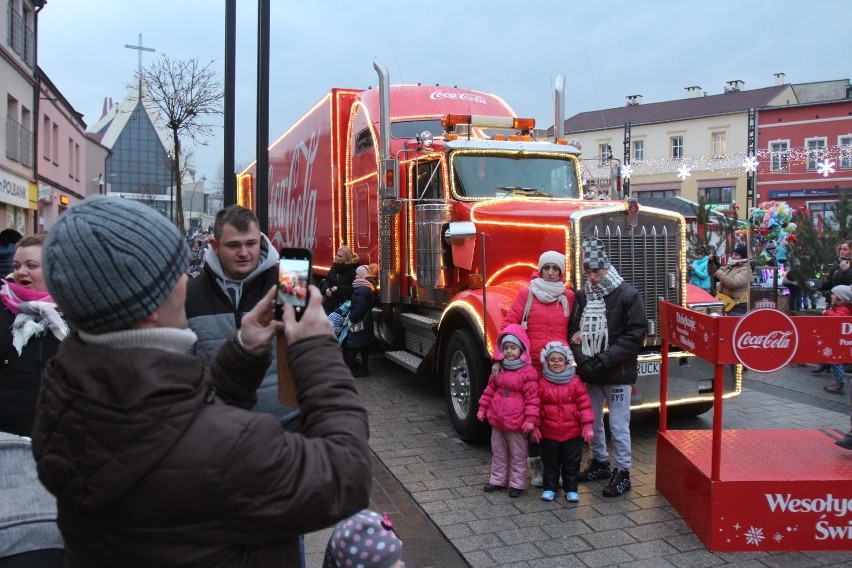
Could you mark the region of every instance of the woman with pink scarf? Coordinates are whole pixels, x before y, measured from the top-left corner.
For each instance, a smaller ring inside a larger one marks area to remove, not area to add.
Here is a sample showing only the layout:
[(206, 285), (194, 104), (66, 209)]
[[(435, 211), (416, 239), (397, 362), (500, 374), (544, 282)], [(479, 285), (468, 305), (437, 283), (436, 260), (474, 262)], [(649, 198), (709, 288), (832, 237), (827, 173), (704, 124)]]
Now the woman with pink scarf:
[(36, 403), (41, 385), (42, 371), (48, 361), (56, 352), (60, 342), (68, 332), (68, 328), (47, 290), (42, 273), (41, 256), (45, 234), (25, 236), (18, 243), (13, 262), (13, 281), (0, 279), (0, 300), (3, 304), (0, 314), (0, 398), (0, 431), (29, 437), (33, 427)]

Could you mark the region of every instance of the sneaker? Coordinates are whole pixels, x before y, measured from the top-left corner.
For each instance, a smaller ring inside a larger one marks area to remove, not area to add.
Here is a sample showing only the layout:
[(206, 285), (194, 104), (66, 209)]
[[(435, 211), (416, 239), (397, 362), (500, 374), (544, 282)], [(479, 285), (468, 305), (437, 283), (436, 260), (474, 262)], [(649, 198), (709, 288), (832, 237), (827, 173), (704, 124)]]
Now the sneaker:
[(567, 492), (566, 495), (566, 501), (574, 503), (579, 502), (579, 494), (576, 492)]
[(523, 489), (509, 487), (509, 497), (512, 498), (516, 498), (522, 495), (524, 491)]
[(846, 434), (844, 438), (836, 441), (835, 444), (848, 450), (852, 450), (852, 429), (850, 432)]
[(504, 486), (500, 486), (489, 483), (483, 487), (484, 492), (488, 493), (500, 491), (504, 490), (507, 488)]
[(823, 387), (825, 391), (831, 394), (843, 395), (845, 392), (844, 383), (836, 383)]
[(608, 484), (603, 490), (603, 495), (606, 497), (614, 497), (622, 495), (631, 489), (631, 485), (629, 471), (624, 469), (614, 468)]
[(546, 490), (542, 492), (541, 496), (541, 500), (550, 502), (554, 500), (556, 496), (555, 492), (550, 490)]
[(584, 482), (609, 478), (611, 474), (611, 470), (608, 461), (599, 461), (594, 458), (590, 459), (587, 467), (578, 476), (579, 481)]

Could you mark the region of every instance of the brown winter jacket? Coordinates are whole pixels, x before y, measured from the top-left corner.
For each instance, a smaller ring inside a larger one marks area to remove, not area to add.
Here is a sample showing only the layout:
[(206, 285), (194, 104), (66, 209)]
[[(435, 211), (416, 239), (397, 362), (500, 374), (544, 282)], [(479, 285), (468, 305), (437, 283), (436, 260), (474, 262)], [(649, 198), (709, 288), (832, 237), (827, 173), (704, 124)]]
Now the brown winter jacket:
[(333, 335), (313, 337), (292, 344), (288, 349), (289, 361), (297, 380), (303, 434), (286, 433), (272, 415), (248, 412), (270, 359), (250, 356), (233, 339), (226, 342), (208, 368), (198, 358), (147, 348), (115, 349), (85, 343), (74, 333), (65, 340), (45, 372), (32, 443), (41, 481), (58, 498), (59, 526), (66, 540), (67, 557), (72, 566), (99, 567), (205, 566), (216, 567), (299, 566), (297, 535), (329, 526), (368, 505), (371, 481), (367, 416)]

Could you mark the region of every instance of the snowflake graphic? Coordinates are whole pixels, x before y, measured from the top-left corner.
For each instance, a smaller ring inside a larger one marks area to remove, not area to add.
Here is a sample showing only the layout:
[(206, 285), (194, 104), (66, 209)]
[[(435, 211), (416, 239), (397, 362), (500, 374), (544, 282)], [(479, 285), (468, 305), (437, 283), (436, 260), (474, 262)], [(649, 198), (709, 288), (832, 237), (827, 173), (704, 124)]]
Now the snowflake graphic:
[(621, 168), (622, 178), (625, 180), (629, 180), (631, 175), (633, 172), (632, 166), (630, 164), (626, 164)]
[(760, 546), (762, 540), (766, 538), (764, 534), (762, 528), (756, 528), (750, 525), (749, 530), (745, 532), (746, 542), (748, 544), (753, 544), (756, 546)]
[(741, 525), (739, 523), (735, 523), (733, 526), (734, 529), (738, 531), (740, 529)]
[(822, 351), (822, 355), (826, 357), (828, 357), (832, 356), (833, 352), (832, 348), (830, 347), (825, 347)]
[(758, 165), (758, 159), (754, 156), (748, 156), (741, 166), (745, 168), (745, 173), (749, 173), (756, 172)]
[(708, 333), (704, 333), (703, 338), (703, 339), (705, 343), (709, 343), (710, 339), (710, 338)]
[(783, 540), (784, 536), (777, 532), (776, 533), (773, 537), (773, 541), (774, 540), (778, 543), (779, 543)]
[(686, 165), (682, 165), (678, 170), (678, 176), (682, 181), (686, 179), (691, 176), (691, 169), (690, 167)]
[(817, 173), (821, 174), (824, 177), (828, 177), (830, 174), (835, 173), (835, 165), (837, 164), (833, 161), (826, 160), (817, 163)]

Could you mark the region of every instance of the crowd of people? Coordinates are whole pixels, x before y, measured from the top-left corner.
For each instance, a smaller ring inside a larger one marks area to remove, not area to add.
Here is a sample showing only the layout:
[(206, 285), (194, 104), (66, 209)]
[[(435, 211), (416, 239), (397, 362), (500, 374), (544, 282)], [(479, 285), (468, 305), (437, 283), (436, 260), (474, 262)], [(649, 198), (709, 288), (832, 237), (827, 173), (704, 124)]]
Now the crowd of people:
[[(251, 210), (234, 205), (219, 211), (209, 237), (188, 243), (167, 219), (136, 201), (93, 197), (65, 212), (46, 236), (0, 233), (0, 262), (9, 261), (7, 277), (0, 281), (3, 364), (0, 374), (0, 461), (11, 474), (3, 483), (27, 529), (0, 547), (0, 554), (17, 558), (23, 566), (118, 566), (200, 565), (305, 566), (303, 534), (338, 524), (328, 544), (324, 566), (402, 566), (402, 544), (389, 519), (367, 509), (372, 479), (367, 414), (353, 378), (368, 376), (379, 269), (342, 245), (320, 287), (309, 285), (308, 304), (299, 319), (289, 303), (279, 313), (275, 300), (279, 255)], [(619, 275), (600, 239), (586, 238), (582, 244), (583, 286), (573, 291), (566, 280), (566, 258), (560, 251), (546, 251), (508, 310), (493, 353), (491, 373), (476, 417), (491, 424), (492, 464), (485, 492), (507, 491), (512, 499), (525, 494), (528, 475), (543, 501), (553, 502), (562, 490), (567, 503), (580, 502), (579, 483), (601, 482), (602, 495), (611, 499), (631, 491), (632, 454), (630, 427), (631, 390), (637, 379), (637, 358), (648, 328), (639, 291)], [(735, 248), (721, 267), (701, 248), (690, 275), (701, 288), (720, 291), (735, 300), (731, 315), (745, 313), (750, 270), (745, 246)], [(852, 249), (846, 240), (838, 248), (838, 260), (819, 287), (832, 293), (827, 316), (852, 316)], [(279, 401), (282, 354), (295, 381), (297, 404)], [(835, 365), (833, 391), (844, 393), (843, 365)], [(852, 450), (852, 430), (837, 444)], [(611, 451), (606, 440), (604, 414), (608, 414)], [(588, 444), (589, 462), (582, 468), (583, 444)]]

